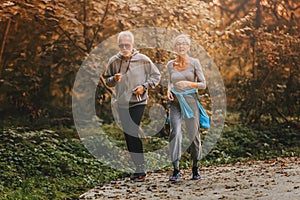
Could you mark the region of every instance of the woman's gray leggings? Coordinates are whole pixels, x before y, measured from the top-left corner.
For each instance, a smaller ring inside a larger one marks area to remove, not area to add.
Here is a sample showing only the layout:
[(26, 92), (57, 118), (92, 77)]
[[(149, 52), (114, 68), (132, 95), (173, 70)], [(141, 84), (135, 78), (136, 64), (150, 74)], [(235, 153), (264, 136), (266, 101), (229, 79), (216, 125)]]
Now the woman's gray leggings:
[[(193, 167), (197, 167), (198, 163), (201, 158), (201, 141), (199, 127), (199, 110), (195, 100), (195, 102), (189, 100), (189, 104), (192, 109), (194, 113), (194, 118), (187, 118), (181, 119), (181, 113), (180, 106), (178, 101), (175, 100), (170, 103), (170, 115), (171, 131), (169, 141), (170, 154), (172, 162), (175, 168), (179, 168), (179, 161), (181, 157), (182, 151), (186, 151), (190, 147), (190, 152), (193, 162)], [(185, 121), (184, 125), (182, 122)]]

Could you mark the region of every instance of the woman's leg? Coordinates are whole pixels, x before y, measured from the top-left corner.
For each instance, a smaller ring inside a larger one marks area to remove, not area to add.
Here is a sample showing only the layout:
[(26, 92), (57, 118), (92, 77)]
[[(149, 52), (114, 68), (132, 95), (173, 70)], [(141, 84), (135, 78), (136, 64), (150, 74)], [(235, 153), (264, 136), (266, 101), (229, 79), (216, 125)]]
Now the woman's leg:
[(181, 155), (181, 146), (182, 138), (181, 114), (179, 104), (176, 102), (172, 102), (170, 106), (170, 120), (171, 128), (169, 140), (170, 155), (174, 168), (179, 169), (179, 162)]
[(198, 167), (198, 161), (201, 159), (202, 153), (201, 138), (199, 128), (199, 110), (197, 106), (198, 105), (193, 104), (191, 105), (190, 105), (193, 109), (194, 113), (194, 117), (189, 119), (187, 119), (185, 120), (187, 133), (189, 138), (190, 144), (191, 142), (190, 149), (191, 157), (193, 161), (193, 167)]
[(187, 131), (190, 143), (191, 143), (190, 148), (191, 157), (193, 162), (192, 165), (192, 179), (194, 180), (198, 180), (200, 179), (200, 175), (198, 169), (198, 163), (201, 158), (202, 154), (201, 140), (199, 128), (199, 109), (197, 109), (198, 107), (193, 104), (193, 108), (194, 114), (194, 118), (188, 119), (185, 120), (187, 129)]

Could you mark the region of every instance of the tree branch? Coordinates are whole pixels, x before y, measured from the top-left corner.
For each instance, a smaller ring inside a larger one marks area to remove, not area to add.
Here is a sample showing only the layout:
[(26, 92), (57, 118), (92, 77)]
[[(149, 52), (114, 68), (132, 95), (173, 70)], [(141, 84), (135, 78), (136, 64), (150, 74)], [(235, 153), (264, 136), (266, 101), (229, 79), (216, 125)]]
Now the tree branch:
[(233, 21), (237, 18), (239, 13), (240, 13), (240, 11), (244, 9), (244, 7), (248, 2), (248, 0), (244, 0), (238, 7), (234, 9), (232, 13), (236, 13), (233, 15), (235, 16), (231, 18), (229, 22), (228, 22), (226, 26), (227, 26), (232, 23), (233, 23)]
[(102, 18), (100, 22), (100, 24), (97, 29), (94, 33), (94, 35), (92, 39), (90, 44), (90, 48), (91, 48), (99, 31), (101, 31), (103, 28), (103, 24), (108, 13), (108, 9), (110, 4), (110, 0), (107, 0), (106, 3), (105, 11)]
[(81, 47), (77, 45), (76, 44), (75, 42), (65, 30), (59, 25), (58, 26), (58, 27), (63, 33), (71, 42), (74, 46), (80, 50), (84, 55), (86, 54), (86, 50)]
[(105, 81), (102, 75), (100, 77), (101, 84), (102, 83), (105, 88), (106, 92), (107, 90), (109, 94), (112, 95), (113, 91), (110, 87), (107, 86)]
[(105, 11), (100, 23), (103, 24), (108, 12), (108, 8), (110, 3), (110, 0), (107, 0)]
[(290, 5), (290, 1), (288, 0), (283, 1), (287, 4), (289, 9), (293, 11), (294, 11), (300, 8), (300, 5), (296, 6), (297, 7), (292, 7), (292, 5)]
[(84, 0), (83, 3), (83, 35), (86, 47), (88, 52), (89, 52), (90, 48), (89, 50), (89, 44), (87, 36), (87, 13), (86, 8), (87, 10), (86, 5), (86, 0)]
[(0, 75), (1, 77), (4, 65), (2, 65), (2, 59), (5, 47), (5, 45), (8, 33), (10, 28), (11, 22), (11, 18), (9, 18), (7, 22), (7, 23), (4, 35), (3, 36), (2, 45), (1, 43), (0, 58)]

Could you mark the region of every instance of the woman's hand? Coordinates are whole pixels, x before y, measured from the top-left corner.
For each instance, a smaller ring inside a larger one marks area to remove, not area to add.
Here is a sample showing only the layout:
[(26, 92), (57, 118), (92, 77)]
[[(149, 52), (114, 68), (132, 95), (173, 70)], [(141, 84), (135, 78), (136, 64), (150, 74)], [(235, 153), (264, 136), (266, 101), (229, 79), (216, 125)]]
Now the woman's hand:
[(180, 81), (176, 83), (176, 87), (177, 87), (181, 89), (186, 89), (191, 87), (191, 82), (189, 81)]
[(173, 101), (174, 100), (173, 93), (172, 95), (171, 91), (168, 90), (167, 92), (167, 96), (170, 101)]

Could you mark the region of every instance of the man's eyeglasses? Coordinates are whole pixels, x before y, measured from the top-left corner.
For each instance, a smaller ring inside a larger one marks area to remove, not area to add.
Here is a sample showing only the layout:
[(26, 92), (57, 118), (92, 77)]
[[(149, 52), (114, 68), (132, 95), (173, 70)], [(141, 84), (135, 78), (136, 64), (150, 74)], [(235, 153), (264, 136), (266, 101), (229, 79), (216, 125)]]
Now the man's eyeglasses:
[(127, 49), (131, 47), (131, 45), (129, 44), (119, 44), (119, 48), (123, 49), (125, 47)]
[(190, 44), (186, 43), (176, 43), (175, 45), (176, 47), (183, 46), (188, 46)]

